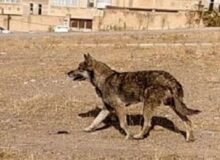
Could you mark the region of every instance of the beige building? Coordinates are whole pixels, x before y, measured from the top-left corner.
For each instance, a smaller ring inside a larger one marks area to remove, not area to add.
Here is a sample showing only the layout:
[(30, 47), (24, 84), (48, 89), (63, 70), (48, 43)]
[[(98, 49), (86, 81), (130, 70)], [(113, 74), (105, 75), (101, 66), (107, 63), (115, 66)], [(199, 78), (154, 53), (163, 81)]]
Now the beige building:
[(74, 30), (88, 31), (109, 30), (133, 30), (156, 29), (182, 28), (186, 27), (190, 27), (188, 19), (197, 18), (196, 14), (187, 14), (190, 12), (196, 11), (201, 3), (200, 0), (0, 0), (0, 25), (15, 31), (35, 31), (33, 30), (41, 31), (50, 30), (54, 25), (63, 24), (69, 25)]
[(204, 4), (204, 8), (208, 10), (212, 8), (209, 7), (214, 7), (211, 9), (214, 9), (220, 12), (220, 0), (202, 0), (202, 4)]
[(20, 4), (20, 0), (0, 0), (0, 12), (1, 16), (3, 14), (20, 14), (21, 16), (22, 12), (23, 14), (22, 7)]
[(21, 0), (21, 4), (23, 9), (23, 13), (21, 14), (26, 15), (48, 15), (49, 11), (48, 9), (49, 7), (49, 1), (47, 0)]
[[(151, 9), (176, 9), (180, 10), (195, 9), (198, 3), (198, 0), (107, 0), (106, 3), (107, 6), (112, 6), (124, 8), (134, 8)], [(105, 3), (100, 3), (106, 0), (95, 0), (94, 2), (96, 7), (100, 7), (105, 6)]]

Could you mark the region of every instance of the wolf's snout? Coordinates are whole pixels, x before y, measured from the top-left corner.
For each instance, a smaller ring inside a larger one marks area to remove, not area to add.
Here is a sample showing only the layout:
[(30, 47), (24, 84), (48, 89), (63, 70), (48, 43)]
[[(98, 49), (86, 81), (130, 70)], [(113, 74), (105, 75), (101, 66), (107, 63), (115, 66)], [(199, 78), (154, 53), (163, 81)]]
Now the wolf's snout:
[(87, 79), (86, 78), (83, 74), (78, 72), (78, 71), (73, 70), (73, 71), (68, 72), (67, 74), (69, 77), (71, 79), (75, 81), (77, 80), (80, 81)]
[(73, 71), (70, 71), (66, 73), (70, 78), (73, 74)]

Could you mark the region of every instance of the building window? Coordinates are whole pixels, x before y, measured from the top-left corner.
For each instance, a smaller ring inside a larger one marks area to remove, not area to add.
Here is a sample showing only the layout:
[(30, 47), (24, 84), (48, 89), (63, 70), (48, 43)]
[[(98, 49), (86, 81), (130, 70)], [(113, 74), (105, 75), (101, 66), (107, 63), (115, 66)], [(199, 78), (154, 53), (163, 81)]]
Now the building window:
[(30, 3), (30, 14), (33, 14), (33, 3)]
[(211, 0), (209, 6), (209, 11), (213, 11), (214, 7), (214, 0)]
[(86, 29), (92, 29), (92, 20), (87, 20), (85, 21), (86, 25)]
[(38, 15), (41, 15), (42, 13), (42, 4), (39, 4), (38, 7)]
[(88, 5), (88, 7), (93, 8), (94, 6), (94, 2), (89, 2)]
[(92, 29), (92, 20), (90, 19), (70, 19), (70, 27), (77, 29)]
[(70, 23), (70, 26), (74, 28), (78, 28), (78, 21), (74, 19), (72, 19)]
[(21, 1), (19, 0), (0, 0), (0, 3), (19, 3)]
[(84, 20), (79, 20), (79, 28), (83, 29), (84, 27), (85, 29), (85, 25)]
[(77, 6), (79, 0), (52, 0), (52, 4), (56, 6)]

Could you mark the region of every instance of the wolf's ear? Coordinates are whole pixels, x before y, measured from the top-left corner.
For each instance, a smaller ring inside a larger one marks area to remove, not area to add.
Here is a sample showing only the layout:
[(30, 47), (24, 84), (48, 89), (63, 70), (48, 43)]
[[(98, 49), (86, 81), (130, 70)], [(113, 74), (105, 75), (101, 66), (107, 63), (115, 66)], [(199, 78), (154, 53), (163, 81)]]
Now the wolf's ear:
[(88, 55), (86, 54), (84, 54), (84, 59), (87, 60), (88, 59)]
[(94, 58), (88, 53), (86, 54), (84, 54), (85, 61), (86, 60), (92, 60)]
[(84, 54), (85, 61), (89, 64), (92, 64), (93, 59), (92, 56), (88, 53), (89, 54)]
[(93, 59), (91, 55), (89, 54), (91, 53), (87, 53), (87, 57), (92, 60)]

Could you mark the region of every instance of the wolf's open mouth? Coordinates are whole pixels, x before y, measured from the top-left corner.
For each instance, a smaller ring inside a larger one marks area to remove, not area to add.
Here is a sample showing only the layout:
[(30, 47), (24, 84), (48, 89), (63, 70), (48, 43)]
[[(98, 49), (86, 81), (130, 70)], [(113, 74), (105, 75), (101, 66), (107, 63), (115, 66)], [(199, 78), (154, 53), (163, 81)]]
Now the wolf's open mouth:
[(87, 79), (83, 76), (79, 74), (80, 75), (75, 75), (73, 79), (75, 81), (77, 80), (80, 81)]

